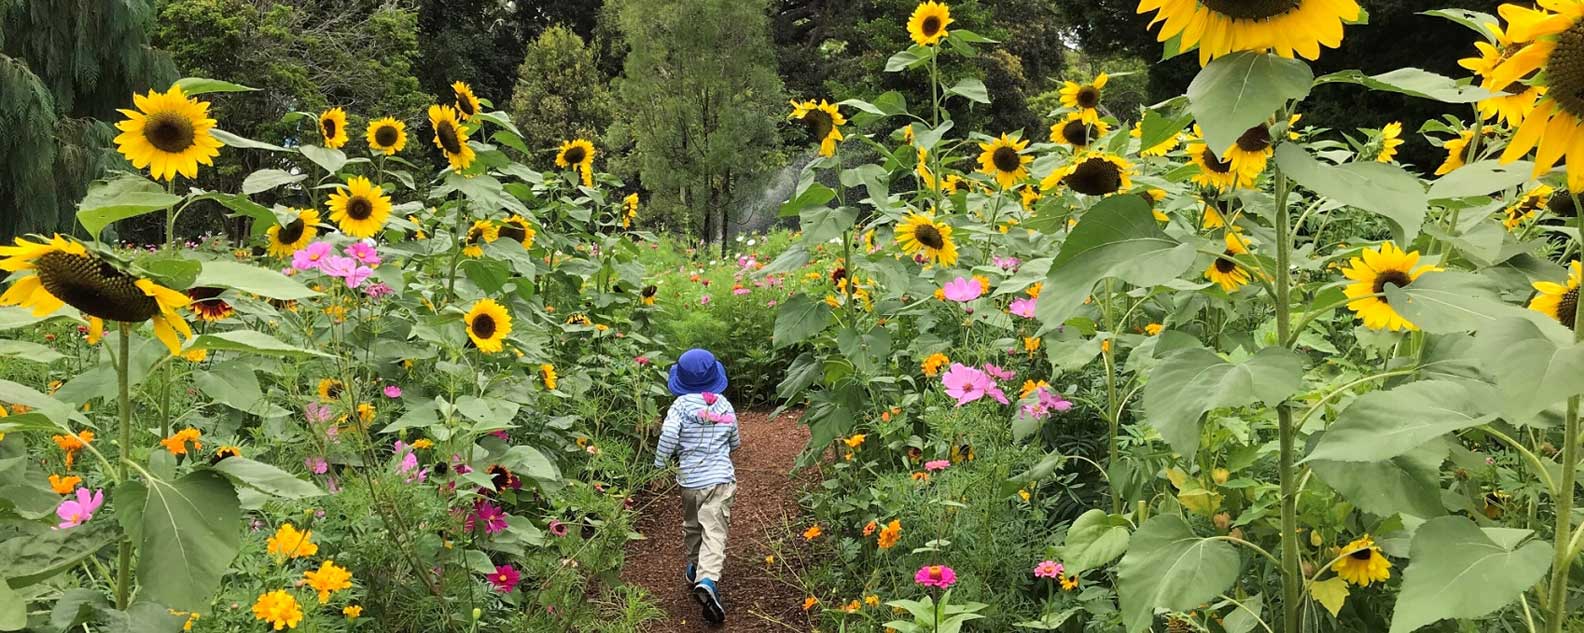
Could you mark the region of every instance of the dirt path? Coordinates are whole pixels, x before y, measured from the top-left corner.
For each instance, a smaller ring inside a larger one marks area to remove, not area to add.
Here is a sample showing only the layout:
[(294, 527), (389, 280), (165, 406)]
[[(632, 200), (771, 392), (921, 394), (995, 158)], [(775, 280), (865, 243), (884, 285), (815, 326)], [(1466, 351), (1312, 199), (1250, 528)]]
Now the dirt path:
[(686, 556), (682, 541), (680, 495), (675, 489), (650, 505), (636, 527), (647, 539), (630, 542), (621, 576), (624, 582), (644, 587), (658, 600), (668, 617), (650, 625), (649, 632), (728, 631), (742, 633), (805, 631), (809, 628), (801, 610), (802, 592), (772, 577), (763, 560), (771, 550), (770, 543), (784, 539), (798, 512), (799, 481), (788, 476), (796, 457), (808, 440), (808, 429), (798, 423), (795, 411), (773, 419), (765, 412), (739, 413), (743, 445), (733, 457), (738, 483), (728, 541), (728, 559), (720, 586), (729, 617), (722, 627), (711, 627), (702, 619), (699, 606), (688, 595), (683, 578)]

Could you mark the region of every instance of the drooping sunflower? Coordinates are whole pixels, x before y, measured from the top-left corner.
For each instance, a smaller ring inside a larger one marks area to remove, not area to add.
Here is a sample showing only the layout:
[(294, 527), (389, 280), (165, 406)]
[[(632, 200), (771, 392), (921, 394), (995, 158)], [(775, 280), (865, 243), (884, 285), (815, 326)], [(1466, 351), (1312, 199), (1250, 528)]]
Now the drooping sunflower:
[(483, 254), (483, 244), (496, 242), (500, 235), (500, 229), (492, 220), (482, 219), (473, 222), (464, 239), (464, 246), (461, 252), (466, 256), (472, 258), (480, 258)]
[(456, 111), (463, 121), (469, 120), (481, 111), (481, 104), (468, 83), (457, 81), (451, 85), (453, 93)]
[(1584, 74), (1579, 71), (1584, 65), (1584, 4), (1575, 0), (1540, 0), (1539, 5), (1555, 13), (1529, 9), (1516, 5), (1502, 5), (1500, 13), (1507, 21), (1506, 34), (1522, 48), (1508, 57), (1490, 73), (1489, 80), (1496, 86), (1508, 86), (1522, 78), (1534, 75), (1529, 85), (1546, 86), (1546, 93), (1538, 98), (1533, 110), (1523, 116), (1509, 144), (1500, 156), (1502, 163), (1512, 162), (1536, 150), (1534, 173), (1537, 177), (1549, 171), (1560, 161), (1566, 162), (1569, 189), (1584, 189)]
[(497, 353), (503, 350), (503, 342), (506, 336), (510, 334), (512, 327), (511, 316), (503, 306), (491, 299), (485, 298), (476, 302), (463, 317), (468, 337), (479, 350), (485, 353)]
[[(1178, 145), (1180, 134), (1173, 134), (1171, 137), (1151, 147), (1147, 148), (1140, 147), (1139, 152), (1140, 156), (1151, 156), (1155, 157), (1164, 156)], [(1134, 125), (1130, 133), (1133, 138), (1142, 139), (1142, 123)]]
[(1581, 270), (1580, 260), (1574, 260), (1569, 266), (1569, 275), (1565, 285), (1552, 282), (1538, 281), (1532, 284), (1538, 294), (1528, 304), (1529, 309), (1540, 312), (1557, 320), (1571, 329), (1576, 320), (1580, 284), (1584, 274)]
[(562, 168), (570, 168), (578, 172), (582, 179), (584, 186), (592, 186), (592, 167), (596, 151), (592, 143), (585, 139), (576, 139), (562, 142), (555, 160), (555, 166)]
[(47, 242), (16, 238), (13, 246), (0, 247), (0, 269), (11, 272), (34, 271), (31, 275), (19, 276), (0, 298), (0, 306), (20, 306), (30, 308), (35, 317), (47, 316), (67, 304), (90, 317), (90, 328), (102, 331), (104, 320), (128, 323), (152, 322), (154, 335), (175, 355), (181, 351), (180, 337), (192, 338), (192, 330), (177, 311), (190, 302), (183, 293), (125, 272), (109, 260), (88, 251), (83, 244), (56, 235)]
[(1200, 170), (1191, 178), (1196, 184), (1225, 191), (1251, 184), (1245, 177), (1243, 172), (1237, 169), (1231, 162), (1220, 157), (1201, 140), (1197, 140), (1188, 145), (1186, 150), (1191, 160)]
[(1163, 43), (1180, 36), (1179, 50), (1198, 48), (1201, 66), (1215, 58), (1241, 51), (1270, 51), (1282, 57), (1291, 58), (1296, 55), (1311, 60), (1317, 59), (1322, 46), (1333, 49), (1341, 44), (1344, 23), (1357, 21), (1361, 15), (1360, 5), (1354, 0), (1140, 0), (1137, 13), (1157, 12), (1150, 25), (1163, 24), (1156, 39)]
[(268, 254), (278, 257), (289, 257), (297, 251), (305, 247), (314, 240), (318, 233), (317, 225), (320, 220), (318, 211), (298, 209), (296, 219), (284, 225), (272, 225), (266, 230)]
[(209, 322), (220, 321), (234, 314), (234, 309), (228, 302), (220, 297), (225, 289), (214, 287), (194, 287), (187, 290), (187, 295), (191, 301), (188, 307), (196, 315), (203, 320)]
[(1101, 72), (1090, 82), (1081, 84), (1076, 82), (1066, 81), (1060, 91), (1060, 100), (1062, 105), (1076, 110), (1075, 114), (1084, 122), (1094, 124), (1100, 121), (1098, 110), (1101, 100), (1102, 90), (1108, 82), (1108, 74)]
[(1360, 257), (1352, 258), (1349, 266), (1342, 269), (1343, 276), (1355, 281), (1344, 288), (1344, 294), (1351, 300), (1346, 307), (1358, 315), (1369, 329), (1416, 330), (1416, 326), (1395, 311), (1382, 293), (1388, 283), (1404, 289), (1425, 273), (1442, 270), (1434, 266), (1418, 264), (1420, 256), (1419, 251), (1405, 252), (1389, 241), (1381, 244), (1379, 249), (1364, 248)]
[(515, 240), (520, 243), (525, 250), (531, 249), (536, 234), (535, 230), (526, 219), (519, 215), (512, 215), (498, 227), (498, 237)]
[(1025, 140), (1016, 140), (1003, 133), (1000, 137), (979, 145), (982, 152), (979, 158), (980, 171), (994, 177), (1002, 189), (1009, 189), (1028, 176), (1028, 164), (1034, 160), (1032, 156), (1022, 154), (1029, 142)]
[(366, 139), (371, 151), (381, 153), (387, 156), (393, 155), (403, 150), (407, 141), (405, 122), (389, 117), (385, 117), (371, 122), (366, 132)]
[(793, 108), (788, 116), (788, 120), (796, 120), (803, 124), (812, 139), (820, 144), (820, 156), (828, 157), (834, 155), (837, 143), (845, 139), (841, 131), (841, 126), (846, 124), (846, 120), (837, 106), (822, 99), (818, 102), (810, 100), (800, 102), (795, 100), (790, 102)]
[(1094, 152), (1075, 159), (1071, 164), (1055, 170), (1041, 182), (1041, 189), (1048, 191), (1059, 186), (1066, 186), (1076, 192), (1087, 195), (1103, 196), (1112, 194), (1132, 186), (1130, 178), (1132, 167), (1131, 163), (1118, 156), (1106, 153)]
[(317, 385), (317, 392), (320, 400), (324, 402), (331, 402), (339, 400), (344, 390), (344, 385), (340, 380), (332, 378), (324, 378), (319, 381)]
[(384, 195), (381, 187), (359, 175), (348, 180), (346, 186), (338, 188), (328, 199), (331, 220), (336, 222), (341, 232), (356, 238), (366, 238), (374, 236), (383, 228), (389, 217), (392, 206), (390, 198)]
[(1204, 276), (1221, 287), (1223, 291), (1230, 293), (1248, 284), (1250, 280), (1249, 273), (1233, 259), (1239, 255), (1248, 253), (1247, 239), (1235, 232), (1228, 231), (1225, 235), (1225, 251), (1204, 270)]
[(318, 125), (324, 147), (337, 149), (345, 145), (349, 139), (346, 130), (346, 114), (342, 107), (335, 107), (321, 113), (318, 119)]
[(910, 213), (896, 229), (895, 234), (897, 243), (904, 253), (937, 264), (947, 266), (955, 264), (958, 258), (956, 247), (951, 238), (952, 228), (949, 224), (935, 221), (933, 214)]
[(431, 105), (428, 110), (428, 117), (435, 132), (434, 143), (445, 154), (452, 169), (459, 172), (467, 169), (474, 161), (477, 156), (468, 143), (468, 133), (459, 122), (456, 110), (449, 106)]
[(639, 195), (635, 192), (624, 197), (621, 224), (622, 228), (626, 229), (630, 228), (637, 217), (639, 209)]
[(1503, 213), (1503, 225), (1510, 231), (1515, 230), (1536, 217), (1541, 209), (1548, 204), (1554, 193), (1553, 187), (1541, 185), (1526, 193), (1506, 208)]
[(1402, 123), (1394, 121), (1383, 126), (1380, 133), (1380, 149), (1375, 157), (1375, 161), (1384, 163), (1391, 162), (1397, 154), (1397, 148), (1405, 142), (1401, 139)]
[(656, 300), (657, 290), (657, 286), (651, 284), (643, 287), (640, 292), (640, 303), (643, 305), (654, 305)]
[(1351, 542), (1340, 551), (1341, 558), (1332, 564), (1332, 570), (1346, 582), (1359, 586), (1367, 587), (1373, 582), (1384, 582), (1390, 578), (1391, 563), (1374, 543), (1371, 536), (1366, 535)]
[(1052, 125), (1050, 129), (1050, 138), (1052, 142), (1067, 144), (1077, 149), (1085, 149), (1110, 132), (1109, 127), (1104, 121), (1097, 119), (1093, 122), (1085, 121), (1081, 113), (1075, 112), (1070, 114), (1064, 119)]
[(1221, 156), (1225, 160), (1231, 163), (1234, 169), (1239, 172), (1249, 186), (1265, 168), (1269, 159), (1273, 154), (1272, 137), (1268, 128), (1263, 122), (1246, 130), (1237, 139)]
[(133, 94), (136, 110), (124, 109), (117, 110), (127, 118), (115, 125), (122, 132), (114, 139), (119, 151), (138, 169), (148, 168), (155, 179), (171, 180), (178, 173), (189, 178), (196, 178), (198, 164), (212, 165), (221, 145), (211, 132), (216, 122), (208, 116), (209, 103), (187, 97), (179, 86), (172, 86), (165, 94), (152, 90), (146, 95)]
[(932, 0), (928, 0), (919, 4), (909, 18), (907, 29), (912, 40), (919, 46), (930, 46), (936, 44), (949, 35), (947, 28), (953, 21), (950, 15), (949, 7), (942, 3)]

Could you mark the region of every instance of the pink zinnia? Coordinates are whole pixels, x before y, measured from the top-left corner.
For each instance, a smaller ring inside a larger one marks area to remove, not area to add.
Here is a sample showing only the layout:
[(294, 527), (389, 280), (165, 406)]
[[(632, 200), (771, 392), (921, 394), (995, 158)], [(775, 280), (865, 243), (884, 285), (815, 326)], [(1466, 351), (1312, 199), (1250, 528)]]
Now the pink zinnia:
[(475, 505), (474, 511), (466, 520), (465, 529), (472, 530), (476, 521), (482, 523), (486, 532), (490, 534), (497, 534), (504, 531), (508, 525), (505, 513), (501, 508), (486, 500), (481, 499)]
[(563, 523), (555, 519), (551, 519), (548, 524), (548, 529), (551, 534), (557, 537), (565, 537), (568, 533), (568, 527)]
[(1027, 318), (1034, 318), (1037, 305), (1037, 299), (1029, 298), (1019, 298), (1012, 301), (1009, 307), (1009, 312), (1016, 316)]
[(494, 586), (496, 590), (502, 593), (509, 593), (513, 591), (521, 580), (520, 574), (511, 564), (505, 565), (498, 565), (493, 573), (489, 575), (488, 580)]
[(328, 406), (315, 402), (309, 402), (305, 408), (305, 417), (310, 423), (317, 424), (321, 424), (329, 421), (334, 417), (333, 410)]
[(1064, 565), (1050, 560), (1045, 560), (1036, 565), (1033, 570), (1033, 573), (1036, 578), (1044, 578), (1055, 579), (1062, 575), (1064, 571)]
[(915, 582), (920, 585), (928, 587), (935, 587), (948, 590), (956, 581), (956, 574), (952, 568), (942, 565), (927, 565), (920, 568), (915, 575)]
[(942, 290), (945, 298), (957, 302), (967, 302), (979, 298), (984, 290), (978, 280), (958, 277), (943, 286)]
[(738, 287), (733, 289), (732, 294), (739, 296), (748, 294), (752, 293), (750, 289), (743, 287)]
[(372, 299), (381, 299), (394, 293), (394, 290), (388, 285), (382, 282), (377, 282), (368, 286), (365, 290), (365, 294)]
[(375, 248), (367, 243), (359, 241), (348, 245), (345, 249), (345, 253), (354, 258), (359, 262), (371, 266), (378, 266), (382, 261)]
[(65, 529), (75, 527), (84, 523), (91, 519), (104, 502), (104, 497), (102, 488), (91, 493), (87, 488), (78, 488), (75, 492), (75, 498), (69, 498), (61, 502), (57, 508), (57, 515), (62, 520), (56, 529)]
[(983, 371), (957, 363), (953, 363), (948, 370), (942, 377), (942, 381), (948, 395), (957, 399), (957, 405), (961, 406), (979, 399), (989, 394), (989, 390), (994, 386), (992, 381)]
[(384, 387), (383, 392), (387, 398), (400, 398), (402, 395), (402, 391), (399, 386), (392, 384)]
[(328, 470), (328, 462), (322, 457), (310, 457), (305, 459), (305, 465), (311, 473), (318, 475), (325, 474)]
[(314, 242), (293, 254), (292, 267), (297, 270), (320, 270), (321, 261), (332, 252), (333, 248), (328, 242)]
[(925, 470), (931, 472), (943, 470), (950, 466), (950, 462), (947, 460), (935, 460), (924, 463)]
[(699, 301), (701, 305), (707, 305), (711, 302), (711, 297), (707, 294), (701, 296)]
[(649, 358), (645, 356), (639, 356), (635, 357), (634, 361), (641, 366), (649, 366), (651, 362)]

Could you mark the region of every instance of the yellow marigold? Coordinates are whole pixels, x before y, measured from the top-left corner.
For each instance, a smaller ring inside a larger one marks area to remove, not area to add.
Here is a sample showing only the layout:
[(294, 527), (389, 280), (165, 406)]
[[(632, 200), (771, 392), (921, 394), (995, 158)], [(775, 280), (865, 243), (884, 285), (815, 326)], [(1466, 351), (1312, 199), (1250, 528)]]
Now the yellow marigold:
[(411, 446), (416, 449), (425, 449), (432, 448), (434, 444), (433, 441), (427, 438), (421, 438), (412, 442)]
[(819, 604), (819, 600), (816, 597), (810, 596), (805, 598), (802, 607), (803, 611), (807, 611), (811, 609), (815, 606)]
[(311, 570), (304, 572), (304, 580), (306, 584), (317, 592), (319, 604), (326, 604), (333, 592), (352, 588), (351, 575), (347, 569), (336, 565), (333, 561), (325, 560), (317, 570)]
[(197, 429), (189, 427), (159, 441), (171, 455), (186, 455), (188, 451), (188, 445), (190, 442), (192, 450), (199, 450), (202, 446), (200, 442), (201, 432)]
[(357, 409), (359, 420), (363, 423), (369, 423), (375, 418), (376, 412), (375, 406), (368, 402), (358, 403)]
[(361, 616), (363, 611), (363, 607), (359, 605), (348, 605), (341, 610), (343, 614), (348, 620), (353, 620)]
[(866, 438), (865, 434), (855, 434), (843, 441), (850, 448), (857, 448), (863, 445)]
[(48, 479), (51, 490), (57, 494), (64, 495), (72, 494), (80, 484), (82, 480), (79, 476), (71, 475), (64, 477), (54, 474), (50, 474)]
[(869, 595), (864, 597), (863, 601), (866, 606), (873, 607), (878, 607), (880, 603), (878, 596), (874, 595)]
[(1151, 336), (1157, 336), (1163, 329), (1163, 325), (1159, 323), (1150, 323), (1144, 327), (1146, 333)]
[(902, 529), (902, 526), (899, 520), (891, 520), (885, 527), (881, 529), (877, 540), (877, 544), (880, 549), (888, 549), (894, 546), (899, 542)]
[(276, 557), (278, 562), (290, 558), (298, 558), (311, 557), (317, 553), (318, 547), (312, 540), (312, 530), (300, 531), (290, 522), (284, 522), (267, 541), (267, 552)]
[(936, 352), (925, 358), (921, 365), (923, 373), (927, 376), (935, 376), (939, 374), (940, 370), (951, 361), (944, 353)]
[(274, 590), (260, 595), (252, 607), (252, 612), (257, 620), (265, 621), (278, 631), (284, 628), (295, 628), (302, 619), (303, 614), (295, 597), (283, 590)]
[(807, 541), (811, 541), (817, 538), (823, 534), (823, 530), (821, 526), (816, 524), (807, 529), (803, 534), (803, 536)]

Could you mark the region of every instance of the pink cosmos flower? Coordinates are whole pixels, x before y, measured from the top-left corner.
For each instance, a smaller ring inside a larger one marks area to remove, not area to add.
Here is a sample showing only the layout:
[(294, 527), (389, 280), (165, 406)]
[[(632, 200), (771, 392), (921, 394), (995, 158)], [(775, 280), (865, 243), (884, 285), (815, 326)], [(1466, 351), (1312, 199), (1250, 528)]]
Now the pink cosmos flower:
[(992, 263), (1005, 271), (1014, 271), (1020, 266), (1021, 262), (1017, 257), (1010, 257), (992, 256)]
[(563, 523), (555, 519), (551, 519), (548, 524), (548, 529), (551, 534), (557, 537), (565, 537), (568, 533), (568, 527)]
[(484, 530), (490, 534), (497, 534), (504, 531), (508, 525), (505, 513), (501, 508), (486, 500), (480, 499), (475, 505), (474, 509), (465, 522), (465, 529), (472, 530), (476, 521), (483, 524)]
[(383, 394), (388, 398), (400, 398), (402, 395), (402, 391), (399, 386), (392, 384), (384, 387)]
[(700, 297), (699, 301), (701, 305), (708, 305), (711, 301), (711, 297), (706, 294)]
[(950, 461), (946, 460), (932, 460), (924, 464), (925, 470), (931, 472), (943, 470), (951, 466)]
[(1050, 560), (1045, 560), (1036, 565), (1033, 570), (1033, 573), (1036, 578), (1043, 578), (1056, 579), (1064, 573), (1064, 565)]
[(365, 294), (369, 297), (376, 300), (381, 299), (394, 293), (394, 290), (388, 285), (383, 282), (377, 282), (368, 286), (365, 290)]
[(927, 565), (920, 568), (915, 575), (915, 582), (921, 586), (947, 589), (954, 585), (957, 579), (955, 572), (952, 568), (942, 565)]
[(1052, 412), (1067, 412), (1073, 407), (1073, 403), (1067, 400), (1060, 395), (1041, 385), (1031, 396), (1032, 402), (1027, 403), (1022, 406), (1022, 413), (1025, 417), (1042, 420), (1050, 416)]
[(311, 473), (318, 475), (324, 475), (328, 470), (328, 463), (323, 457), (313, 456), (305, 459), (305, 465)]
[(75, 498), (69, 498), (61, 502), (57, 508), (57, 514), (62, 520), (56, 529), (65, 529), (75, 527), (84, 523), (91, 519), (96, 511), (101, 507), (104, 501), (103, 489), (95, 490), (91, 495), (87, 488), (77, 488), (75, 492)]
[(331, 420), (334, 414), (330, 407), (316, 402), (309, 402), (305, 408), (305, 416), (308, 422), (315, 424), (322, 424)]
[(641, 366), (649, 366), (651, 363), (650, 359), (646, 356), (639, 356), (635, 357), (634, 361)]
[(312, 243), (293, 254), (292, 268), (300, 271), (313, 270), (319, 270), (322, 260), (333, 252), (333, 248), (331, 244), (322, 241)]
[(493, 573), (489, 575), (488, 580), (494, 587), (498, 591), (502, 593), (509, 593), (513, 591), (521, 580), (520, 573), (511, 564), (505, 565), (498, 565)]
[(350, 243), (345, 249), (345, 253), (354, 258), (361, 263), (370, 266), (378, 266), (382, 261), (375, 247), (362, 241)]
[(984, 372), (998, 380), (1012, 380), (1016, 377), (1014, 372), (1001, 368), (994, 364), (988, 363), (982, 366)]
[(743, 287), (733, 288), (732, 294), (738, 296), (749, 294), (752, 292), (751, 289)]
[(1009, 312), (1016, 316), (1027, 318), (1034, 318), (1037, 307), (1037, 299), (1031, 298), (1019, 298), (1013, 300), (1009, 306)]
[(958, 407), (991, 394), (990, 389), (995, 387), (990, 377), (980, 370), (954, 362), (942, 376), (942, 381), (948, 395), (957, 399)]
[(977, 280), (962, 277), (958, 277), (942, 286), (943, 294), (946, 299), (958, 302), (967, 302), (979, 298), (984, 290)]

